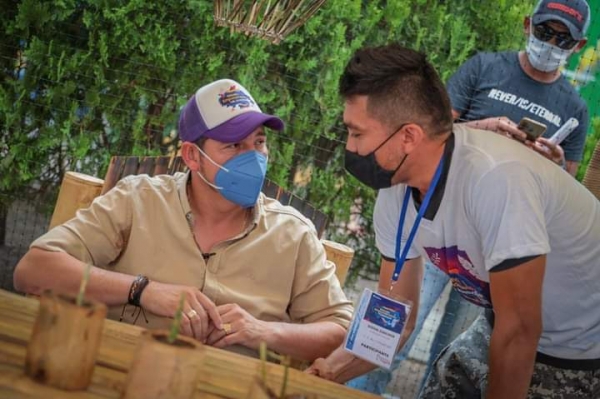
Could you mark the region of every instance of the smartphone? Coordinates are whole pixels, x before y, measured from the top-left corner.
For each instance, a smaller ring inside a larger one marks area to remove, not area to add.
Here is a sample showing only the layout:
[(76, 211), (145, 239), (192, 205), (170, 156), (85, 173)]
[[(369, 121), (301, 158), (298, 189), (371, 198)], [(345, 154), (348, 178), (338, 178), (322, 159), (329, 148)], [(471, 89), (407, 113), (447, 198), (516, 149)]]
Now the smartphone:
[(518, 129), (524, 132), (527, 136), (527, 140), (534, 141), (543, 134), (547, 130), (547, 126), (541, 123), (527, 117), (523, 117), (519, 123)]

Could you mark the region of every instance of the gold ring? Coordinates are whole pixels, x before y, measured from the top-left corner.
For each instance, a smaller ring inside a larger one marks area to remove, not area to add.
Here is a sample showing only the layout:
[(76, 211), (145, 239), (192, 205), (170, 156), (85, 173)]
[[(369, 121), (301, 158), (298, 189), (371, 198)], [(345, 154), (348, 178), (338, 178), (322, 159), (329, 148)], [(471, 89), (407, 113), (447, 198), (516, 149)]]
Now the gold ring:
[(199, 314), (193, 309), (189, 311), (186, 315), (187, 315), (189, 319), (193, 319), (194, 318)]
[(230, 323), (223, 323), (222, 326), (222, 328), (228, 336), (232, 331), (232, 327)]

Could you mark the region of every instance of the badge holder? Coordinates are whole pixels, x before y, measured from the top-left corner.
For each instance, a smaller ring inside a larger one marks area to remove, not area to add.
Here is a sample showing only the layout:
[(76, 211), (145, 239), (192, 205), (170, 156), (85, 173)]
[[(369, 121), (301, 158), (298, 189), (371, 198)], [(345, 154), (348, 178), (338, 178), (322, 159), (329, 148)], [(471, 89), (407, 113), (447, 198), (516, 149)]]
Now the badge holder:
[(375, 292), (369, 289), (365, 289), (362, 295), (350, 325), (344, 344), (344, 348), (356, 356), (386, 369), (390, 369), (395, 355), (399, 347), (412, 306), (410, 301), (400, 299), (387, 292)]

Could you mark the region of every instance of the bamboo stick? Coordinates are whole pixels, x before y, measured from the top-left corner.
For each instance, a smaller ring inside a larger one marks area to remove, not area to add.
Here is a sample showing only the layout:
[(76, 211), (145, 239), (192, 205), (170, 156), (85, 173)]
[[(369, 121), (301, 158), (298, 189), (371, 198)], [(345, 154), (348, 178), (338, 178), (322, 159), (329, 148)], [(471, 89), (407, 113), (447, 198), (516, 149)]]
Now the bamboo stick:
[(251, 1), (235, 0), (232, 7), (230, 2), (223, 4), (223, 0), (215, 0), (214, 17), (218, 25), (229, 25), (231, 32), (235, 31), (265, 39), (273, 43), (277, 44), (292, 31), (302, 25), (324, 4), (325, 0), (257, 0)]
[(308, 19), (314, 15), (325, 2), (325, 0), (319, 0), (313, 4), (311, 8), (310, 8), (305, 12), (303, 16), (300, 16), (296, 22), (290, 26), (286, 32), (284, 32), (284, 35), (286, 35), (297, 28), (305, 24)]
[(584, 186), (596, 196), (596, 198), (600, 199), (600, 142), (598, 142), (595, 148), (589, 163), (582, 182)]

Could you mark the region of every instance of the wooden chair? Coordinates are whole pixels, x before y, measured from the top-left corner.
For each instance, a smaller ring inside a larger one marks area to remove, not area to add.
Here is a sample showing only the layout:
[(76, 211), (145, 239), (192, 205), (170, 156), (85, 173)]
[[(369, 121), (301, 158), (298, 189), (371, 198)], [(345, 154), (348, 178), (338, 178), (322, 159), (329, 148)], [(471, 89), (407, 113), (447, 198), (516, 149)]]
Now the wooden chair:
[(583, 185), (587, 188), (600, 200), (600, 142), (597, 143), (594, 152), (591, 158), (585, 173), (583, 181)]
[[(129, 175), (146, 174), (153, 176), (161, 174), (172, 174), (185, 171), (187, 168), (181, 157), (159, 156), (138, 157), (134, 156), (115, 156), (111, 158), (108, 170), (103, 180), (90, 176), (74, 172), (67, 172), (62, 182), (59, 195), (50, 224), (50, 228), (63, 223), (75, 216), (77, 210), (89, 206), (96, 196), (104, 194), (114, 187), (119, 180)], [(328, 217), (305, 200), (283, 189), (273, 182), (266, 180), (262, 190), (265, 195), (278, 200), (283, 204), (293, 207), (314, 223), (319, 238), (321, 238), (328, 224)], [(343, 285), (354, 254), (352, 249), (344, 245), (330, 241), (322, 240), (328, 259), (336, 265), (336, 274)]]

